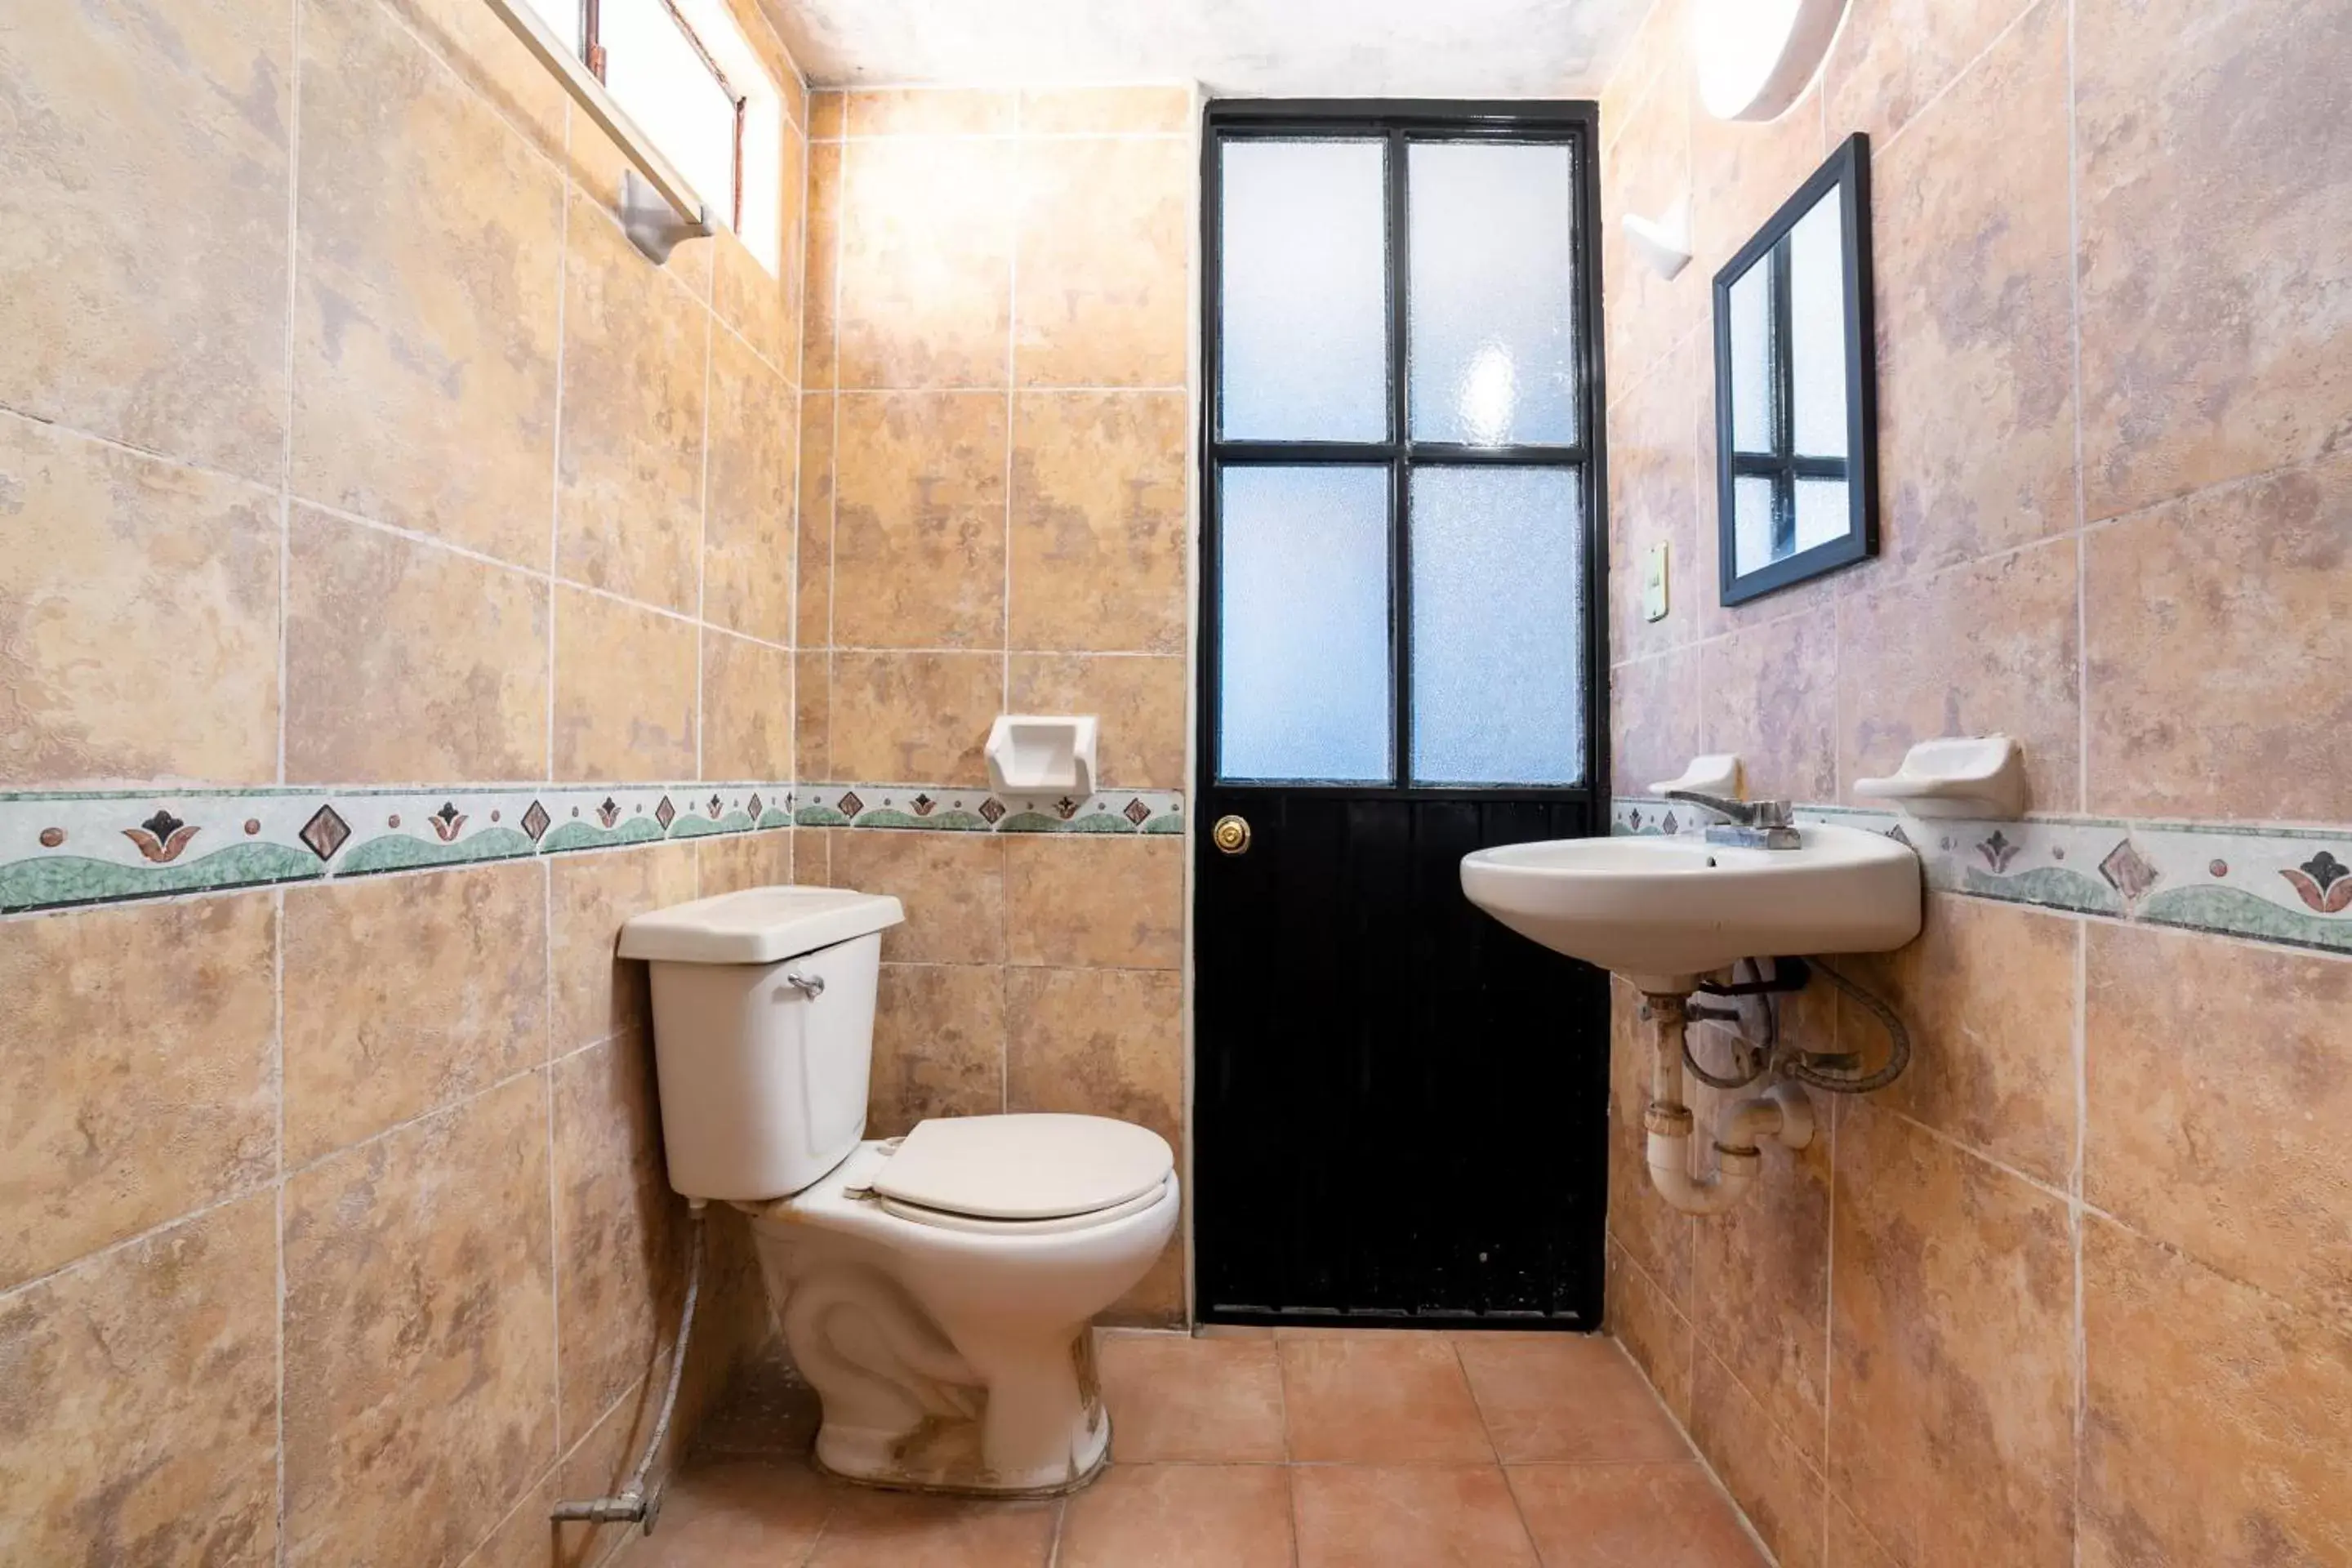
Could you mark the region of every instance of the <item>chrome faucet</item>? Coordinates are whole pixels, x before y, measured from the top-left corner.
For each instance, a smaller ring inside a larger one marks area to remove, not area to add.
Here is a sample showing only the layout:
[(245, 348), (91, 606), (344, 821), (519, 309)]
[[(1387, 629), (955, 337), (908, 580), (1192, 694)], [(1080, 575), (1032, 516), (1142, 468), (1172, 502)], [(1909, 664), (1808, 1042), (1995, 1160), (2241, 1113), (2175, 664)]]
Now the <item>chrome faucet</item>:
[(1705, 840), (1711, 844), (1776, 850), (1790, 850), (1801, 847), (1801, 837), (1793, 824), (1791, 802), (1785, 800), (1740, 801), (1698, 792), (1669, 789), (1664, 797), (1702, 806), (1727, 819), (1724, 823), (1709, 825), (1705, 831)]

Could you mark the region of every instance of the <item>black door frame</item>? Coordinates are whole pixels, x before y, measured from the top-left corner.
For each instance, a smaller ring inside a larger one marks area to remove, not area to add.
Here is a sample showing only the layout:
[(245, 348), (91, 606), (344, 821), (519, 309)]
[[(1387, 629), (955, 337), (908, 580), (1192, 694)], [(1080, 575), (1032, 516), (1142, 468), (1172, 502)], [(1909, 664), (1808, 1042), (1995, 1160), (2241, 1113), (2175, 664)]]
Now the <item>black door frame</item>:
[[(1392, 784), (1267, 784), (1290, 792), (1368, 793), (1402, 799), (1587, 800), (1605, 821), (1609, 782), (1607, 531), (1597, 104), (1588, 101), (1361, 100), (1222, 100), (1207, 105), (1202, 142), (1202, 390), (1200, 411), (1201, 603), (1196, 787), (1248, 788), (1251, 781), (1221, 780), (1216, 721), (1222, 704), (1217, 579), (1221, 507), (1216, 474), (1223, 464), (1384, 466), (1390, 473), (1390, 531)], [(1415, 465), (1579, 468), (1584, 540), (1584, 783), (1569, 786), (1417, 785), (1412, 783), (1409, 475)], [(1578, 440), (1569, 445), (1476, 446), (1412, 440), (1409, 431), (1409, 253), (1405, 142), (1417, 139), (1566, 143), (1576, 157), (1577, 204), (1572, 254), (1588, 284), (1578, 298)], [(1380, 138), (1388, 142), (1385, 239), (1389, 261), (1390, 436), (1378, 442), (1227, 441), (1218, 434), (1222, 319), (1219, 147), (1227, 139), (1296, 140), (1301, 136)]]
[[(1583, 832), (1608, 831), (1610, 764), (1607, 503), (1597, 106), (1590, 102), (1239, 100), (1213, 102), (1205, 111), (1202, 145), (1202, 386), (1198, 433), (1201, 514), (1195, 807), (1256, 796), (1276, 814), (1280, 798), (1410, 802), (1496, 806), (1523, 822), (1581, 820)], [(1580, 470), (1580, 502), (1583, 530), (1581, 670), (1585, 683), (1582, 782), (1570, 785), (1435, 785), (1412, 783), (1410, 476), (1415, 466), (1570, 467)], [(1392, 777), (1385, 784), (1220, 780), (1219, 470), (1227, 464), (1379, 466), (1389, 473)], [(1221, 301), (1220, 149), (1225, 141), (1306, 137), (1379, 138), (1386, 142), (1390, 364), (1389, 438), (1376, 443), (1227, 441), (1219, 437)], [(1471, 446), (1413, 440), (1410, 427), (1409, 252), (1405, 144), (1414, 139), (1564, 143), (1573, 151), (1576, 182), (1572, 255), (1585, 282), (1576, 300), (1577, 431), (1568, 445)], [(1539, 1315), (1347, 1310), (1352, 1322), (1591, 1329), (1598, 1322), (1598, 1276), (1584, 1301)], [(1300, 1312), (1222, 1305), (1211, 1297), (1205, 1257), (1216, 1248), (1204, 1203), (1195, 1208), (1195, 1318), (1205, 1322), (1300, 1322)], [(1591, 1150), (1576, 1150), (1570, 1163), (1601, 1192), (1606, 1069), (1601, 1067)], [(1201, 863), (1213, 859), (1205, 820), (1195, 824), (1194, 909), (1208, 897)], [(1195, 1036), (1195, 1084), (1205, 1084), (1213, 1045)], [(1606, 982), (1601, 983), (1601, 1043), (1606, 1052)], [(1195, 943), (1195, 964), (1206, 963), (1210, 945)], [(1195, 1159), (1214, 1158), (1214, 1150), (1196, 1147)], [(1518, 942), (1496, 927), (1492, 941)]]

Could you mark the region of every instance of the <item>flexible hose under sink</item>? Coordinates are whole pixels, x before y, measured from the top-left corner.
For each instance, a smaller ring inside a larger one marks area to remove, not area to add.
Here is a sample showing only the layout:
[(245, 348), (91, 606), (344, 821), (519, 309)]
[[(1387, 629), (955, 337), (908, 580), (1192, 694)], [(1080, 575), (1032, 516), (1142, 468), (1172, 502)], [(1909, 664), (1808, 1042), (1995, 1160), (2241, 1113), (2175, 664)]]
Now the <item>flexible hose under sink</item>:
[(1888, 1035), (1890, 1050), (1887, 1061), (1874, 1072), (1863, 1075), (1832, 1072), (1811, 1066), (1801, 1055), (1791, 1057), (1785, 1065), (1788, 1074), (1801, 1082), (1833, 1093), (1860, 1094), (1883, 1088), (1900, 1078), (1911, 1057), (1911, 1041), (1906, 1026), (1890, 1005), (1819, 959), (1813, 959), (1811, 966), (1847, 996), (1870, 1012)]
[(551, 1511), (551, 1520), (597, 1522), (642, 1522), (645, 1533), (652, 1533), (662, 1500), (659, 1491), (647, 1492), (648, 1477), (666, 1440), (678, 1394), (697, 1309), (704, 1257), (705, 1201), (689, 1199), (690, 1238), (688, 1282), (677, 1336), (656, 1421), (642, 1455), (626, 1485), (615, 1495), (588, 1500), (559, 1501)]

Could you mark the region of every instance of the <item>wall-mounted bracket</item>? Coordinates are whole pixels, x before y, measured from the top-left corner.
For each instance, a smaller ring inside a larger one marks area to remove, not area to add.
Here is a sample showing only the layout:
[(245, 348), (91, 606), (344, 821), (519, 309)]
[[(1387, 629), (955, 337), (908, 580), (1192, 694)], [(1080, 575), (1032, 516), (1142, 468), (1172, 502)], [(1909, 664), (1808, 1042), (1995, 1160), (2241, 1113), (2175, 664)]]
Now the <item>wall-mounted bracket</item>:
[(665, 264), (677, 245), (687, 239), (709, 236), (713, 231), (707, 222), (687, 220), (675, 205), (634, 167), (624, 171), (619, 212), (623, 231), (631, 243), (656, 265)]

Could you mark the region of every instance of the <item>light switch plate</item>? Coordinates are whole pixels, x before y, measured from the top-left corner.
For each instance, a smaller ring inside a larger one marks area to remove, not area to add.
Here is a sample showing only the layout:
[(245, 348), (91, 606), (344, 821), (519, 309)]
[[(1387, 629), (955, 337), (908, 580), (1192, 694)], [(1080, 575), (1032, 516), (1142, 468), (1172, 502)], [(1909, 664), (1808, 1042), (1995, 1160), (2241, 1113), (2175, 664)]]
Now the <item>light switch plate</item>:
[(1661, 541), (1650, 548), (1645, 556), (1643, 576), (1643, 605), (1645, 620), (1652, 622), (1662, 620), (1668, 614), (1668, 544)]

